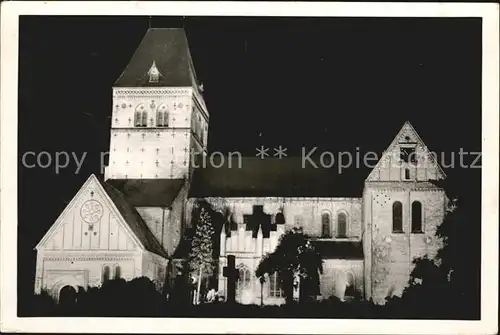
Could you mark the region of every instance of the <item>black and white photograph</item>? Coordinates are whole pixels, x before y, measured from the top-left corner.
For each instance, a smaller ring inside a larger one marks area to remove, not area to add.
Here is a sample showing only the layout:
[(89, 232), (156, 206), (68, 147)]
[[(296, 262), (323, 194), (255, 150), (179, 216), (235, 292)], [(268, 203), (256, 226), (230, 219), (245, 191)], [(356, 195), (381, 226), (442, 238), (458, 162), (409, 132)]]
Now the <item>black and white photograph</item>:
[[(416, 14), (402, 4), (376, 3), (347, 5), (290, 3), (249, 4), (245, 11), (240, 3), (102, 3), (75, 3), (75, 8), (38, 3), (39, 12), (2, 3), (2, 149), (1, 153), (2, 271), (2, 331), (82, 332), (99, 318), (92, 332), (289, 332), (332, 333), (340, 332), (449, 333), (458, 328), (465, 333), (497, 333), (498, 312), (498, 4), (408, 4)], [(384, 328), (369, 327), (375, 321), (385, 320)]]

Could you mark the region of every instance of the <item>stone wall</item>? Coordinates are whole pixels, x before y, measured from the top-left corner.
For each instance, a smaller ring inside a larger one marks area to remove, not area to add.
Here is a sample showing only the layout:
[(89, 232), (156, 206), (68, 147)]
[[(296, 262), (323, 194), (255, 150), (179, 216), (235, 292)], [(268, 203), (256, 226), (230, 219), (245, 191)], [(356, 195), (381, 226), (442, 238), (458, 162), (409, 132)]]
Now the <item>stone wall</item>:
[[(399, 183), (390, 187), (370, 184), (365, 191), (365, 201), (367, 202), (366, 223), (369, 233), (366, 238), (370, 240), (369, 246), (365, 243), (365, 252), (368, 251), (372, 255), (367, 263), (365, 276), (366, 282), (370, 287), (369, 291), (374, 301), (378, 303), (384, 303), (386, 296), (396, 295), (400, 296), (408, 283), (410, 274), (413, 268), (412, 263), (415, 258), (427, 255), (433, 258), (443, 243), (435, 235), (437, 228), (443, 221), (446, 196), (442, 190), (436, 187), (420, 187), (418, 183)], [(415, 201), (421, 201), (423, 210), (422, 225), (422, 233), (411, 232), (411, 204)], [(402, 202), (402, 219), (403, 227), (402, 232), (393, 232), (393, 204), (397, 201)]]
[(186, 182), (181, 189), (172, 203), (166, 217), (166, 226), (164, 231), (163, 240), (164, 241), (163, 245), (168, 255), (172, 255), (178, 246), (185, 231), (187, 223), (185, 214), (186, 210), (187, 195), (189, 190), (189, 182)]
[(142, 267), (142, 276), (148, 277), (155, 285), (159, 291), (163, 288), (166, 280), (167, 272), (168, 260), (165, 259), (157, 255), (147, 251), (143, 252)]
[(40, 293), (43, 288), (57, 298), (61, 288), (67, 285), (72, 286), (76, 289), (80, 286), (84, 288), (100, 286), (102, 282), (104, 266), (108, 266), (110, 270), (110, 279), (114, 278), (115, 270), (118, 265), (120, 268), (120, 277), (125, 279), (130, 280), (141, 275), (142, 261), (140, 252), (131, 253), (129, 252), (104, 252), (90, 251), (78, 253), (47, 251), (39, 251), (37, 260), (37, 277), (39, 274), (35, 289), (35, 293)]
[[(227, 209), (231, 214), (232, 220), (238, 224), (243, 224), (244, 220), (244, 215), (253, 215), (253, 206), (263, 206), (264, 213), (271, 215), (271, 222), (275, 223), (276, 214), (283, 212), (285, 219), (285, 226), (289, 228), (293, 226), (302, 226), (305, 233), (313, 237), (320, 237), (322, 226), (321, 218), (323, 213), (329, 213), (331, 218), (331, 226), (332, 238), (335, 239), (337, 228), (337, 214), (344, 213), (347, 217), (347, 237), (354, 240), (360, 240), (362, 232), (361, 209), (361, 198), (206, 198), (205, 200), (213, 206), (214, 210), (223, 212)], [(196, 199), (190, 199), (188, 207), (191, 208)]]

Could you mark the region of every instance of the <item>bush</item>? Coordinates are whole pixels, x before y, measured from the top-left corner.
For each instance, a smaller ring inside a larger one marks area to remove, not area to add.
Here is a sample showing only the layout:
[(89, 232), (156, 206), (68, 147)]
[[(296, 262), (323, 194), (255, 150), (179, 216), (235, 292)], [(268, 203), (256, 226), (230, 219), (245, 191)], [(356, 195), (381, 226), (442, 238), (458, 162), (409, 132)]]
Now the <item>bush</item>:
[(106, 282), (100, 287), (91, 287), (87, 289), (79, 288), (75, 301), (71, 304), (58, 304), (50, 295), (45, 292), (41, 294), (32, 296), (31, 309), (31, 315), (42, 316), (77, 316), (100, 317), (153, 317), (166, 315), (166, 300), (164, 296), (156, 290), (154, 283), (145, 277), (140, 277), (127, 282), (122, 279), (111, 280)]

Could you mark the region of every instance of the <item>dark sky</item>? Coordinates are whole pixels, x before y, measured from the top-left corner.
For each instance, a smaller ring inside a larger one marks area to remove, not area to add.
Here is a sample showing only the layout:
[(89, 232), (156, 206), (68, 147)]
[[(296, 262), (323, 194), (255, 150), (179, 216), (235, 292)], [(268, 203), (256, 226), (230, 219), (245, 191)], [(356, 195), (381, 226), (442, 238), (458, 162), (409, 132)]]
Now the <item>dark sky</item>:
[[(321, 150), (380, 151), (386, 148), (406, 119), (411, 122), (432, 151), (481, 151), (481, 19), (313, 18), (272, 18), (156, 17), (150, 22), (153, 27), (185, 27), (198, 77), (204, 84), (206, 101), (211, 118), (209, 132), (209, 150), (226, 151), (237, 150), (251, 156), (259, 145), (288, 147), (288, 154), (299, 154), (302, 146), (319, 146)], [(19, 244), (21, 273), (30, 273), (33, 264), (31, 250), (91, 173), (99, 173), (99, 153), (109, 150), (109, 131), (112, 106), (111, 86), (126, 65), (150, 24), (148, 17), (20, 17), (19, 79), (19, 158), (27, 151), (56, 153), (62, 151), (88, 154), (80, 173), (75, 175), (76, 164), (72, 163), (57, 175), (54, 168), (19, 168)], [(478, 202), (480, 197), (480, 169), (446, 169), (459, 194)]]

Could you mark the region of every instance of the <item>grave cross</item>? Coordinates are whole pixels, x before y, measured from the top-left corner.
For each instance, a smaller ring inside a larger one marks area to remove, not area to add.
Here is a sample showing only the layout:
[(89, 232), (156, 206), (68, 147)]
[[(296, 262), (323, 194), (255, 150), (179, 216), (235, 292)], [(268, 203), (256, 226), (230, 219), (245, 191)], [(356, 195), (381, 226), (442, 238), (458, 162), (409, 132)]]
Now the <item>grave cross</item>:
[(235, 267), (235, 255), (227, 255), (227, 266), (223, 268), (223, 276), (227, 278), (227, 303), (235, 303), (236, 287), (236, 282), (239, 276), (239, 271)]

